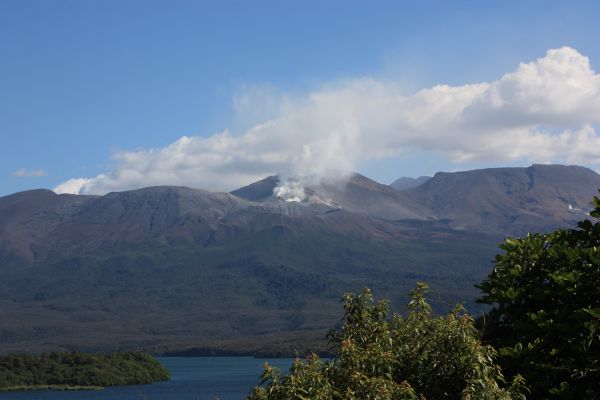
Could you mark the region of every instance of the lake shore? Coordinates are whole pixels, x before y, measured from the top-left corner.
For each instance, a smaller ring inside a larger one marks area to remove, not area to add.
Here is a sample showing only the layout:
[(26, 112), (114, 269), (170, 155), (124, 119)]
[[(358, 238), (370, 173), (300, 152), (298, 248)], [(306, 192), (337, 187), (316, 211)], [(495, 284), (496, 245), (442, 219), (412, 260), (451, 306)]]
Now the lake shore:
[(44, 390), (59, 391), (96, 391), (105, 389), (103, 386), (92, 386), (70, 385), (21, 385), (9, 387), (0, 388), (0, 392), (30, 391)]

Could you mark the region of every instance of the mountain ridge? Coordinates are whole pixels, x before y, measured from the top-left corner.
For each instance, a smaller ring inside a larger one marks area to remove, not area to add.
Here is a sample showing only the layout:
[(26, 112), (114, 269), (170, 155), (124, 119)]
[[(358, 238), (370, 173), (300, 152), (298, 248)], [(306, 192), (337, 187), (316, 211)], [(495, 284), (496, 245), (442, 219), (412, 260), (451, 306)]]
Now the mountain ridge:
[(388, 185), (396, 190), (400, 191), (414, 188), (424, 183), (432, 177), (430, 176), (421, 176), (416, 178), (408, 177), (400, 177)]
[(456, 228), (498, 232), (508, 235), (521, 235), (531, 231), (549, 231), (561, 226), (573, 226), (578, 221), (586, 217), (586, 213), (591, 207), (590, 201), (600, 187), (600, 175), (588, 168), (577, 166), (549, 165), (535, 164), (529, 167), (493, 168), (451, 173), (440, 172), (421, 185), (403, 192), (415, 201), (427, 205), (438, 218), (444, 218), (453, 221), (451, 225)]
[(600, 185), (600, 176), (590, 170), (570, 167), (534, 166), (520, 169), (438, 174), (420, 186), (400, 192), (355, 173), (344, 184), (325, 180), (306, 187), (304, 202), (285, 201), (273, 198), (274, 176), (229, 193), (215, 193), (185, 187), (159, 186), (97, 196), (58, 195), (48, 190), (25, 191), (0, 198), (0, 321), (0, 352), (35, 352), (57, 350), (110, 350), (141, 349), (158, 353), (196, 348), (235, 353), (294, 352), (290, 349), (326, 349), (324, 334), (337, 320), (340, 294), (367, 286), (397, 304), (405, 304), (407, 293), (417, 281), (428, 281), (437, 297), (436, 309), (443, 311), (446, 306), (460, 301), (476, 313), (474, 285), (486, 277), (502, 237), (532, 227), (573, 226)]

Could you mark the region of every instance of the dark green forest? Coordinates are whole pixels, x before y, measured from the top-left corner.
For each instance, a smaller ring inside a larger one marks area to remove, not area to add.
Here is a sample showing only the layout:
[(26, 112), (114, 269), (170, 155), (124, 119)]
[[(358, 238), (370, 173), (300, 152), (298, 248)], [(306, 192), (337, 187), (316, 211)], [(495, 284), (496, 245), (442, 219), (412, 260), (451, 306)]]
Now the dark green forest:
[(125, 352), (105, 354), (99, 354), (54, 352), (44, 354), (40, 357), (25, 355), (11, 355), (0, 357), (0, 390), (31, 389), (46, 387), (63, 388), (76, 387), (80, 388), (140, 384), (145, 384), (170, 379), (170, 374), (159, 362), (149, 355), (141, 352)]

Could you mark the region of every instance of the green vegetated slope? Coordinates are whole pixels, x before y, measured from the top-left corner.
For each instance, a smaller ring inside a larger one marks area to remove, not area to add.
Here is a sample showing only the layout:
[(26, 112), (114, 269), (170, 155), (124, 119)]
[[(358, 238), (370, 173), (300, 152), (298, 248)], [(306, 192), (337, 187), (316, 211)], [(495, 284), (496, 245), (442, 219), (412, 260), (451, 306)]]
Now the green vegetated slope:
[(477, 297), (473, 285), (484, 277), (498, 240), (485, 236), (431, 231), (427, 237), (414, 236), (403, 241), (369, 241), (362, 238), (343, 238), (316, 232), (298, 233), (280, 226), (228, 243), (201, 248), (193, 246), (170, 246), (156, 243), (115, 252), (75, 257), (48, 264), (39, 264), (3, 271), (4, 279), (0, 283), (3, 323), (0, 327), (0, 340), (5, 351), (51, 350), (55, 348), (87, 350), (107, 350), (141, 348), (158, 352), (196, 347), (216, 348), (233, 352), (290, 352), (294, 349), (325, 348), (325, 332), (338, 321), (339, 293), (369, 286), (395, 301), (401, 302), (416, 281), (423, 280), (430, 282), (440, 300), (435, 305), (438, 310), (445, 310), (454, 302)]
[(62, 389), (98, 387), (122, 385), (145, 384), (170, 379), (170, 374), (159, 362), (147, 354), (136, 352), (97, 354), (75, 353), (46, 353), (39, 357), (23, 355), (11, 355), (0, 357), (0, 390), (18, 390), (42, 388), (58, 388)]

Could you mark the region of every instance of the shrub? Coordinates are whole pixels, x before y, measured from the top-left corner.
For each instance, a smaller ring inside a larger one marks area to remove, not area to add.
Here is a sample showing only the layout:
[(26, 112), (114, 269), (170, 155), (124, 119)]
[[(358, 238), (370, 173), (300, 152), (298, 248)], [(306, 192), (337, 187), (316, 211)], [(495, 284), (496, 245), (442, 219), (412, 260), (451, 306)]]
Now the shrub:
[(389, 318), (389, 303), (384, 301), (374, 303), (370, 292), (367, 288), (361, 294), (346, 294), (343, 299), (345, 312), (341, 330), (330, 332), (329, 337), (337, 352), (337, 357), (328, 361), (323, 361), (313, 354), (303, 361), (297, 358), (288, 375), (283, 376), (269, 365), (265, 365), (261, 386), (254, 388), (248, 400), (329, 399), (383, 400), (420, 399), (509, 399), (525, 398), (521, 393), (521, 380), (518, 376), (508, 388), (503, 388), (504, 382), (500, 369), (494, 364), (495, 350), (491, 347), (480, 344), (472, 319), (458, 306), (446, 316), (434, 317), (425, 299), (426, 285), (420, 283), (412, 293), (406, 318), (396, 314)]
[[(533, 398), (600, 399), (600, 223), (587, 220), (579, 223), (579, 229), (558, 230), (547, 234), (534, 234), (518, 239), (507, 239), (501, 246), (505, 253), (497, 256), (494, 270), (479, 287), (485, 293), (479, 302), (494, 305), (493, 309), (479, 322), (484, 328), (484, 339), (500, 350), (499, 362), (507, 374), (524, 376), (530, 387)], [(594, 197), (595, 210), (590, 213), (591, 217), (600, 218), (600, 199)]]

